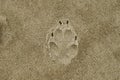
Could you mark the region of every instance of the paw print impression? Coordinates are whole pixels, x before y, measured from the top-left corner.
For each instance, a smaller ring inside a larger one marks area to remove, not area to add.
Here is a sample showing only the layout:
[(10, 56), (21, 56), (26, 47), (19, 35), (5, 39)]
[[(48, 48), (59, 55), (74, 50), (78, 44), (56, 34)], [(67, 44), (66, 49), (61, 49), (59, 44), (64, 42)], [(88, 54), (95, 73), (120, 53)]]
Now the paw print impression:
[(76, 34), (74, 29), (73, 28), (70, 24), (69, 20), (67, 20), (63, 19), (63, 20), (58, 21), (58, 25), (55, 27), (51, 29), (50, 30), (47, 36), (47, 47), (49, 51), (49, 54), (52, 60), (54, 60), (62, 64), (66, 64), (64, 65), (70, 64), (72, 59), (77, 55), (78, 51), (78, 41), (77, 34)]

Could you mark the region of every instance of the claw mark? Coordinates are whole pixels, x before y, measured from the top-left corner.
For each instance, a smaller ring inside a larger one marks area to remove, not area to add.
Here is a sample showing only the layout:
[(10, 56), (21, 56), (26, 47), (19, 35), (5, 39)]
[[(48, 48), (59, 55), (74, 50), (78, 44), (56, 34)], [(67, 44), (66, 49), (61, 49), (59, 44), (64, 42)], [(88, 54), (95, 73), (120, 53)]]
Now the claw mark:
[(66, 23), (68, 24), (69, 23), (68, 19)]
[(60, 25), (62, 25), (62, 23), (63, 22), (59, 21)]
[(53, 36), (53, 31), (51, 34), (52, 38)]
[(75, 40), (77, 40), (77, 36), (75, 36)]

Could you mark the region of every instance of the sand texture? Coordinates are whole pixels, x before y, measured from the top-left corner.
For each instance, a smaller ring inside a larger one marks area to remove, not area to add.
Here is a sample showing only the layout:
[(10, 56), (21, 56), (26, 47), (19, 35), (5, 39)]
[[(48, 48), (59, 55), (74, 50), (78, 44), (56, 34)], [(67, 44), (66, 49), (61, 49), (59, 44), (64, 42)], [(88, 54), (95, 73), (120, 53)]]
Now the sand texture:
[(0, 80), (120, 80), (120, 0), (0, 0)]

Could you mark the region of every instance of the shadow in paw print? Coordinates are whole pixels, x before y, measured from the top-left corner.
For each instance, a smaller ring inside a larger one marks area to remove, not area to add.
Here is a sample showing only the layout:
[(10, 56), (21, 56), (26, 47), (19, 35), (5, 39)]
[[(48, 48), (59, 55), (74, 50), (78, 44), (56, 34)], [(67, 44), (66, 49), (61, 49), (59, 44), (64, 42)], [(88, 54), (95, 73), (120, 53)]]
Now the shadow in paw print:
[(6, 23), (6, 17), (0, 15), (0, 46), (3, 42), (3, 38), (2, 40), (3, 34), (4, 30), (3, 32), (3, 27), (5, 27)]
[(119, 49), (114, 52), (113, 53), (115, 59), (119, 62), (120, 62), (120, 48), (117, 48)]
[(1, 16), (0, 14), (0, 46), (2, 46), (2, 47), (6, 45), (8, 42), (10, 38), (9, 31), (10, 28), (8, 26), (8, 21), (5, 16)]
[(3, 31), (3, 27), (2, 26), (4, 25), (0, 24), (0, 45), (2, 43), (2, 39)]
[(52, 31), (51, 36), (53, 37), (54, 36)]

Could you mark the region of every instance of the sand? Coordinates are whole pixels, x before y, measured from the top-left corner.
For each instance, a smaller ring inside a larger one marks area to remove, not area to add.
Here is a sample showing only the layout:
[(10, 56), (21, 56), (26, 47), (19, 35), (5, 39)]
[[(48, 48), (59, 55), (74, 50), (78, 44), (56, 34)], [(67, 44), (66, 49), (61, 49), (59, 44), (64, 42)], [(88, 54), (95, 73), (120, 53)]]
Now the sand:
[[(0, 80), (120, 80), (120, 0), (0, 0)], [(78, 52), (76, 56), (72, 59), (70, 63), (66, 65), (62, 64), (57, 61), (52, 60), (48, 53), (50, 52), (46, 47), (47, 43), (46, 42), (46, 37), (50, 29), (55, 27), (59, 24), (59, 20), (64, 18), (69, 20), (77, 35), (79, 44), (78, 47)]]

